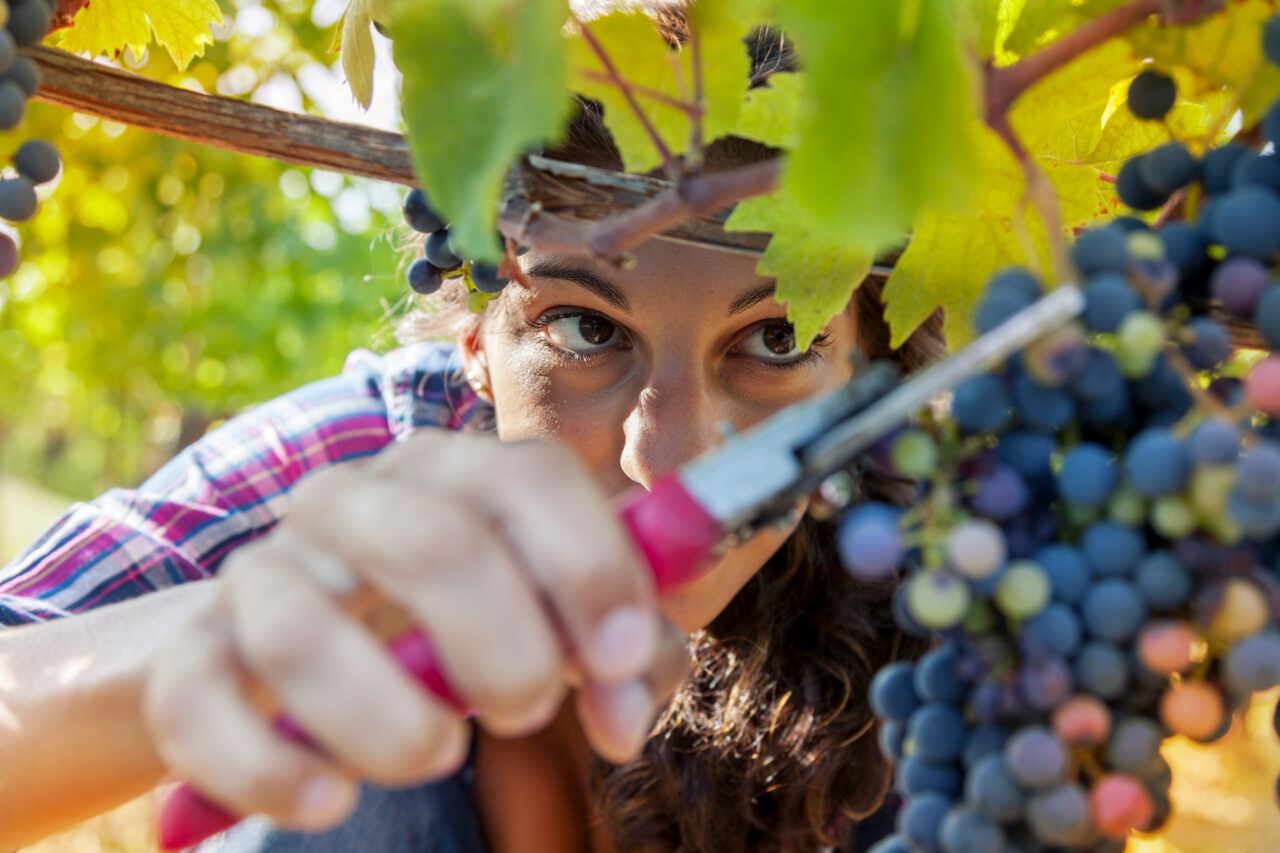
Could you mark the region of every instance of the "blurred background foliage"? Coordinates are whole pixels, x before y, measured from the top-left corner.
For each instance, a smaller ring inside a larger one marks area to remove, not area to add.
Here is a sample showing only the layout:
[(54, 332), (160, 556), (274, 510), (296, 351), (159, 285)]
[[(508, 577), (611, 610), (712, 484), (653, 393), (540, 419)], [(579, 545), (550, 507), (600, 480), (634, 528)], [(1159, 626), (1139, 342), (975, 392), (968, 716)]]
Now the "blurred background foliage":
[[(168, 138), (32, 102), (23, 128), (0, 138), (0, 163), (29, 136), (51, 139), (62, 151), (65, 166), (59, 181), (43, 189), (39, 216), (13, 233), (22, 245), (23, 265), (0, 285), (0, 474), (29, 480), (70, 498), (89, 499), (111, 486), (133, 486), (218, 421), (296, 386), (340, 371), (347, 353), (361, 346), (381, 351), (394, 346), (387, 318), (403, 308), (404, 287), (398, 269), (400, 187), (240, 155)], [(191, 89), (396, 129), (394, 80), (381, 80), (369, 115), (359, 114), (328, 44), (343, 2), (223, 0), (227, 22), (206, 54), (181, 75), (161, 48), (122, 64), (146, 76)]]

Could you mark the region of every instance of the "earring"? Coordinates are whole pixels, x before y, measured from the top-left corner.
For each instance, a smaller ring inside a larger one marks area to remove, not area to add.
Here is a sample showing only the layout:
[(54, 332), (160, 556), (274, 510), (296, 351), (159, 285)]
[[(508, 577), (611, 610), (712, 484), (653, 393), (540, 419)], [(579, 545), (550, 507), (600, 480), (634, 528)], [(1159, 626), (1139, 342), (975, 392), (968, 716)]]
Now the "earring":
[(467, 373), (467, 379), (469, 384), (476, 394), (487, 399), (492, 399), (492, 393), (486, 384), (475, 374)]

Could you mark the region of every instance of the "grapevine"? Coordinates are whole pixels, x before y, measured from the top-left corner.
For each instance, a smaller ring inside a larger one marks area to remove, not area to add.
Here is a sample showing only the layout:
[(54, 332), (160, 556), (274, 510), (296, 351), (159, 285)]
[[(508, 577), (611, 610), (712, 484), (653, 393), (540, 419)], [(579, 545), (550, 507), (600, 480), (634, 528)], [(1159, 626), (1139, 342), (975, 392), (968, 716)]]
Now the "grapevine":
[[(1081, 235), (1071, 253), (1087, 299), (1082, 321), (1047, 354), (1042, 343), (956, 388), (949, 416), (926, 419), (883, 442), (878, 464), (920, 482), (919, 508), (901, 515), (889, 507), (858, 506), (839, 523), (844, 563), (857, 576), (879, 579), (904, 567), (895, 615), (902, 630), (941, 639), (918, 663), (897, 662), (879, 671), (870, 689), (884, 753), (897, 764), (896, 789), (905, 799), (896, 834), (877, 844), (876, 851), (1122, 850), (1131, 831), (1155, 832), (1170, 818), (1170, 769), (1158, 750), (1174, 734), (1207, 743), (1220, 739), (1252, 694), (1280, 685), (1280, 584), (1276, 552), (1280, 536), (1280, 333), (1274, 324), (1280, 292), (1272, 266), (1280, 249), (1280, 209), (1274, 154), (1232, 149), (1230, 177), (1219, 177), (1221, 153), (1196, 158), (1175, 142), (1130, 159), (1118, 174), (1117, 191), (1131, 208), (1154, 211), (1183, 190), (1203, 196), (1192, 217), (1155, 228), (1129, 218)], [(977, 328), (988, 331), (1039, 297), (1041, 285), (1026, 271), (1010, 270), (991, 280), (974, 316)], [(1213, 305), (1259, 326), (1271, 351), (1240, 379), (1231, 375), (1232, 346), (1223, 327), (1208, 315)], [(1172, 79), (1147, 70), (1128, 89), (1128, 107), (1142, 120), (1161, 121), (1175, 102)]]

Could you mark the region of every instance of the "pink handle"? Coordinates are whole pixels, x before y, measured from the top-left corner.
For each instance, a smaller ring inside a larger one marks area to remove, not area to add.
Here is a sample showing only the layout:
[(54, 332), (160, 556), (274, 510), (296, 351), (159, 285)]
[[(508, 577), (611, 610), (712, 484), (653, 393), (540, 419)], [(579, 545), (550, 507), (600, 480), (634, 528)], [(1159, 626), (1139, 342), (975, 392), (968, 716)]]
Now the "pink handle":
[[(623, 499), (618, 513), (650, 565), (659, 592), (692, 580), (706, 567), (709, 551), (721, 535), (718, 524), (673, 476), (659, 480), (651, 491), (638, 490)], [(161, 850), (178, 850), (192, 846), (238, 822), (241, 818), (208, 801), (196, 789), (185, 783), (178, 786), (161, 807), (158, 819), (158, 839)], [(450, 687), (442, 672), (433, 644), (421, 630), (411, 629), (393, 640), (387, 647), (398, 662), (423, 685), (465, 717), (475, 715)], [(292, 741), (314, 746), (305, 732), (285, 714), (272, 721), (275, 729)]]

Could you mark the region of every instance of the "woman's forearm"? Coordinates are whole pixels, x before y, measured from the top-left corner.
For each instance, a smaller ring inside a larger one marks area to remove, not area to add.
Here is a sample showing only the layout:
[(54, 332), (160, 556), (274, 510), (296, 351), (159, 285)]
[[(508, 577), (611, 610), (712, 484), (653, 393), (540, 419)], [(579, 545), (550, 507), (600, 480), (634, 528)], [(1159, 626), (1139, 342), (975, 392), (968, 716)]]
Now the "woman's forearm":
[(117, 806), (157, 785), (165, 771), (148, 735), (141, 711), (145, 667), (154, 651), (172, 630), (212, 600), (218, 579), (184, 584), (95, 610), (31, 626), (0, 631), (0, 851), (13, 850)]

